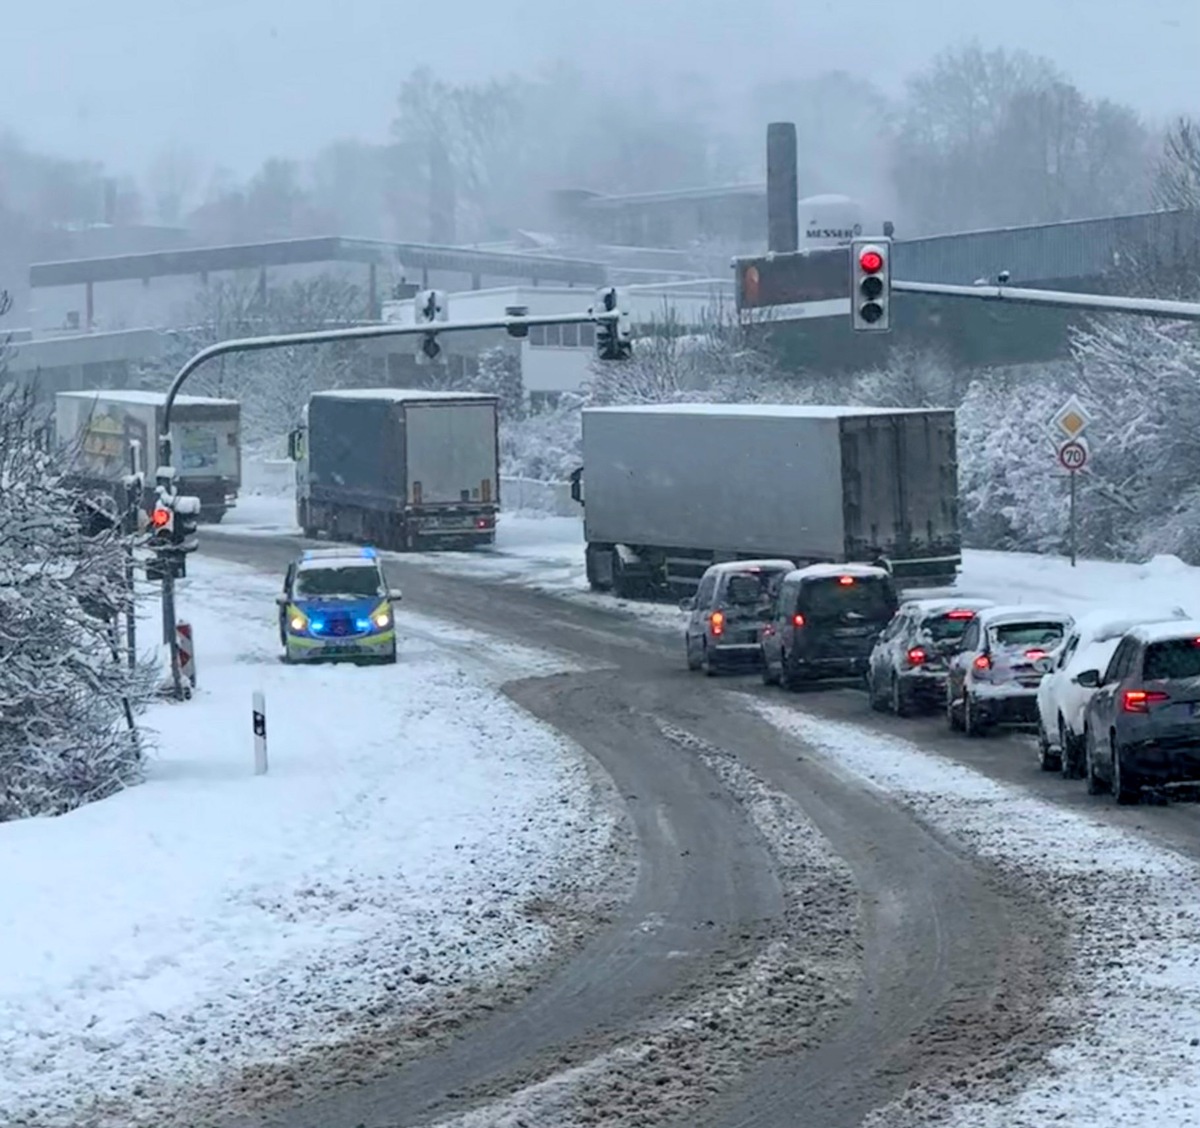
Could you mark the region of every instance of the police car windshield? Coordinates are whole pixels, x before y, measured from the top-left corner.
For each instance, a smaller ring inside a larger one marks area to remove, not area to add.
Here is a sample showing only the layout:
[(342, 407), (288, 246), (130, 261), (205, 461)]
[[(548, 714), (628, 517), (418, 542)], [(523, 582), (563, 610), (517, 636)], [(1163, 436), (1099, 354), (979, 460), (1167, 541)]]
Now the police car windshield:
[(357, 564), (303, 568), (298, 573), (296, 579), (296, 595), (304, 597), (336, 596), (349, 597), (367, 597), (379, 594), (381, 587), (378, 568)]

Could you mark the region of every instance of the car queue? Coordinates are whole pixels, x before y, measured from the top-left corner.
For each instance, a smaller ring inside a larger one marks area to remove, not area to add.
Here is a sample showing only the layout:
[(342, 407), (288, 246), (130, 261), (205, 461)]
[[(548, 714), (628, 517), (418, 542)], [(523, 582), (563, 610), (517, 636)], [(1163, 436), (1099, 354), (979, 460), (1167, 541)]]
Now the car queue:
[(904, 717), (943, 713), (949, 730), (975, 739), (1001, 728), (1036, 733), (1037, 764), (1068, 779), (1084, 778), (1090, 794), (1110, 793), (1120, 803), (1137, 802), (1145, 787), (1200, 781), (1200, 624), (1178, 606), (1140, 613), (1098, 610), (1076, 617), (1060, 609), (1032, 604), (1002, 605), (987, 599), (963, 597), (901, 598), (887, 568), (860, 564), (817, 564), (798, 568), (789, 560), (731, 561), (712, 565), (701, 578), (695, 596), (680, 603), (688, 615), (685, 638), (688, 668), (714, 674), (759, 669), (763, 683), (793, 690), (849, 678), (865, 687), (870, 708)]

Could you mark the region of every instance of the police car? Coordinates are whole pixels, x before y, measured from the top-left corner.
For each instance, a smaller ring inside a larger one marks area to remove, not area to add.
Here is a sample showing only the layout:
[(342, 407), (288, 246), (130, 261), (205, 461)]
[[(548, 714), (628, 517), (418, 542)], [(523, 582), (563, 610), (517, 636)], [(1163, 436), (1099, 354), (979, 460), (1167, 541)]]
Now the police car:
[(279, 630), (286, 663), (324, 660), (346, 660), (394, 663), (398, 654), (393, 605), (401, 600), (401, 591), (389, 587), (375, 549), (368, 548), (308, 550), (287, 569), (283, 592), (276, 600), (279, 610)]

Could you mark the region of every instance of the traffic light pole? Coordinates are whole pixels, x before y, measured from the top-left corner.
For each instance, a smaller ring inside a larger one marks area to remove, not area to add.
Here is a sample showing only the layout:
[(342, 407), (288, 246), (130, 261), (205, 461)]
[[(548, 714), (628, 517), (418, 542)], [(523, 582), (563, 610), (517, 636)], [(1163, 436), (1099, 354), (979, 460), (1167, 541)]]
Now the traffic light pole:
[[(428, 322), (405, 325), (390, 324), (354, 326), (348, 328), (235, 339), (218, 342), (196, 353), (180, 369), (170, 385), (164, 405), (159, 446), (158, 492), (163, 504), (169, 507), (175, 497), (171, 421), (174, 403), (188, 377), (208, 361), (225, 355), (263, 351), (300, 346), (406, 336), (436, 336), (440, 333), (503, 329), (512, 337), (524, 338), (531, 327), (555, 325), (593, 324), (611, 324), (615, 333), (625, 312), (614, 309), (571, 314), (510, 316), (461, 322)], [(170, 654), (174, 695), (179, 700), (183, 695), (176, 631), (174, 572), (172, 567), (165, 570), (162, 582), (163, 628)]]

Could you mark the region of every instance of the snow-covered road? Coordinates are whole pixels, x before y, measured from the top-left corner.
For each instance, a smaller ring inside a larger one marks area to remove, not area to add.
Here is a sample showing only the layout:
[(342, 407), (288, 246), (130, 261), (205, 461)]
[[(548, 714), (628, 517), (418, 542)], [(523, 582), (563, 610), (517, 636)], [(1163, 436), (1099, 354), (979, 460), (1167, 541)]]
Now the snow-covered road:
[(910, 742), (758, 701), (760, 714), (914, 810), (920, 817), (998, 867), (1032, 886), (1071, 929), (1070, 994), (1049, 1004), (1077, 1026), (1078, 1034), (1050, 1055), (1050, 1072), (1031, 1081), (1016, 1069), (1025, 1047), (1014, 1043), (1011, 1063), (991, 1062), (976, 1076), (944, 1076), (907, 1094), (900, 1102), (875, 1112), (863, 1128), (916, 1128), (933, 1120), (950, 1128), (1038, 1128), (1057, 1123), (1102, 1128), (1162, 1128), (1200, 1123), (1200, 872), (1200, 866), (1136, 835), (1051, 804), (925, 752)]
[[(567, 668), (551, 655), (481, 640), (470, 632), (401, 612), (401, 662), (392, 668), (294, 668), (281, 666), (272, 623), (276, 583), (234, 566), (192, 557), (179, 602), (195, 631), (200, 692), (187, 704), (154, 706), (146, 718), (155, 740), (146, 784), (63, 817), (0, 826), (0, 1123), (54, 1126), (162, 1124), (185, 1089), (238, 1088), (238, 1078), (303, 1050), (351, 1042), (374, 1024), (396, 1030), (408, 1015), (430, 1032), (448, 1011), (469, 1012), (499, 982), (511, 990), (558, 938), (544, 907), (565, 898), (584, 910), (601, 895), (617, 843), (615, 809), (574, 748), (523, 714), (491, 684), (515, 676)], [(266, 693), (270, 772), (253, 776), (251, 694), (258, 688)]]

